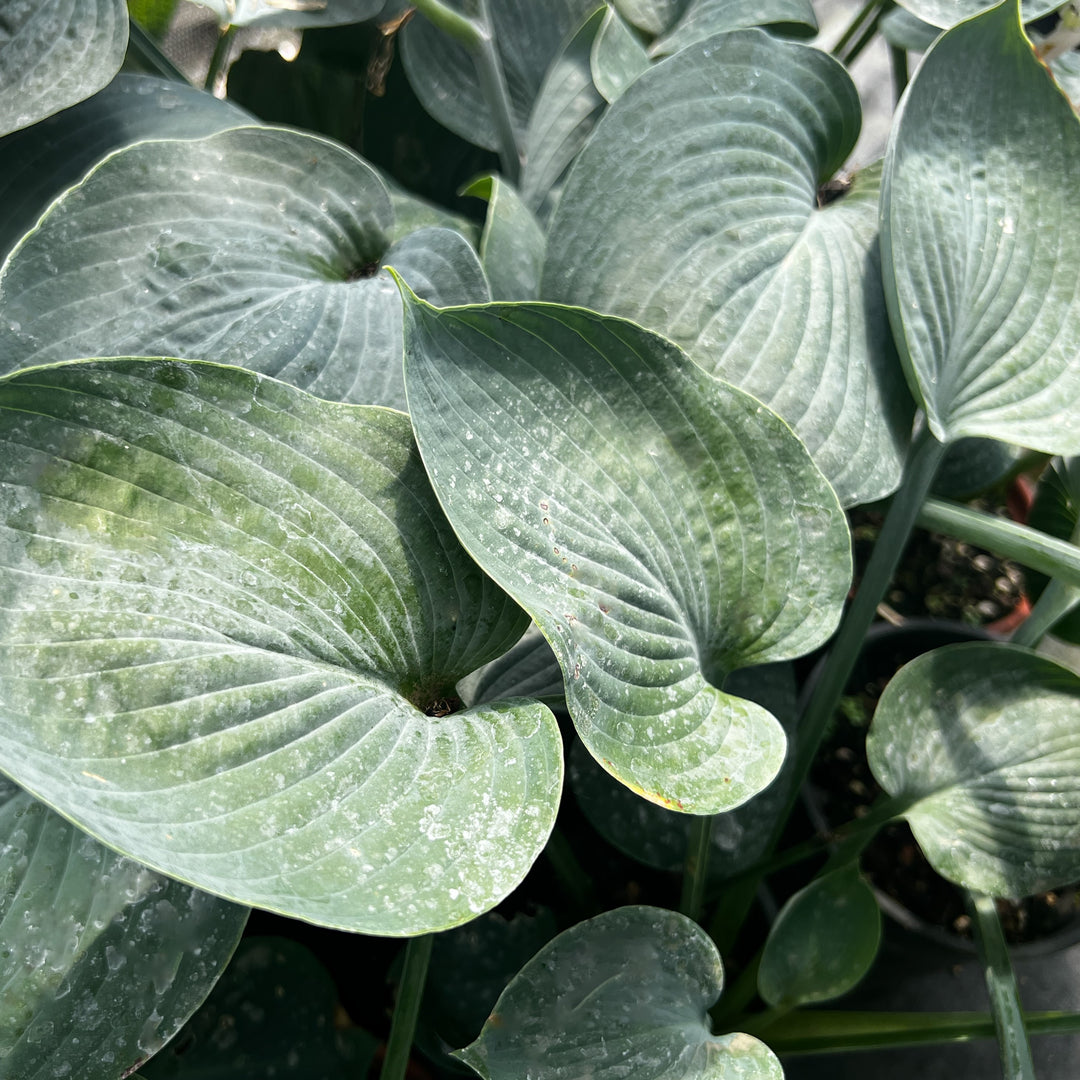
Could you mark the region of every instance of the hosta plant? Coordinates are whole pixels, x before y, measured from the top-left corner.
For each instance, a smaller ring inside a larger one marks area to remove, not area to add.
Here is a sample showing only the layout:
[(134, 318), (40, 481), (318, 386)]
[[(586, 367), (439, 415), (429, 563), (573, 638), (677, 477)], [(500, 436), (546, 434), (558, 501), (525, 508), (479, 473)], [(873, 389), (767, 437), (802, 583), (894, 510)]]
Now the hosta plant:
[[(820, 46), (809, 0), (451, 0), (209, 3), (220, 30), (207, 82), (220, 87), (242, 27), (304, 34), (298, 57), (245, 53), (232, 67), (225, 101), (185, 81), (157, 43), (173, 7), (116, 0), (0, 2), (0, 738), (0, 1077), (363, 1076), (385, 1031), (382, 980), (398, 987), (381, 1075), (400, 1080), (412, 1051), (433, 1071), (486, 1077), (779, 1078), (794, 1053), (997, 1034), (1006, 1076), (1033, 1076), (1028, 1031), (1080, 1031), (1080, 1016), (1024, 1013), (995, 904), (1080, 880), (1080, 676), (1037, 648), (1079, 598), (1080, 228), (1072, 204), (1080, 151), (1068, 9), (1058, 23), (1045, 5), (870, 2), (831, 55)], [(1013, 638), (936, 648), (901, 668), (880, 697), (865, 749), (882, 796), (864, 815), (808, 840), (799, 795), (909, 534), (929, 526), (1014, 558), (1038, 574), (1039, 601)], [(933, 870), (967, 892), (990, 995), (989, 1013), (869, 1015), (814, 1007), (851, 991), (876, 959), (882, 915), (858, 858), (882, 825), (904, 819)], [(862, 119), (849, 64), (880, 28), (889, 37), (899, 98), (883, 160), (849, 164)], [(1046, 478), (1030, 528), (937, 496), (946, 456), (952, 469), (994, 480), (1015, 463)], [(848, 512), (873, 502), (889, 509), (855, 592)], [(654, 883), (613, 888), (608, 872)]]

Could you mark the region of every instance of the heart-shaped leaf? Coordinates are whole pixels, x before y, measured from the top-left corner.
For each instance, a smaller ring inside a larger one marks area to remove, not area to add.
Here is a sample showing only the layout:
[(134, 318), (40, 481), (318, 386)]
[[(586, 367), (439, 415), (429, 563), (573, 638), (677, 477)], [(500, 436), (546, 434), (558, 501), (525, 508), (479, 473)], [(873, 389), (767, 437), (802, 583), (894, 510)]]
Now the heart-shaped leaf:
[(549, 231), (541, 297), (628, 317), (672, 337), (704, 369), (756, 395), (792, 424), (846, 505), (881, 497), (897, 485), (913, 412), (892, 348), (878, 272), (877, 235), (878, 172), (860, 173), (846, 197), (816, 209), (818, 188), (848, 155), (859, 129), (858, 95), (842, 66), (818, 50), (745, 29), (701, 41), (643, 73), (609, 109), (571, 170)]
[(902, 360), (935, 436), (942, 441), (982, 435), (1053, 453), (1080, 453), (1080, 291), (1080, 222), (1074, 212), (1075, 178), (1080, 169), (1080, 122), (1035, 55), (1018, 22), (1015, 4), (1006, 3), (943, 34), (925, 58), (903, 102), (888, 147), (882, 201), (882, 254), (887, 300)]
[(314, 3), (309, 0), (193, 0), (193, 2), (211, 10), (218, 19), (221, 26), (251, 26), (295, 29), (311, 27), (343, 25), (363, 21), (377, 16), (385, 6), (385, 0), (318, 0)]
[(598, 8), (573, 35), (553, 60), (538, 91), (524, 136), (524, 166), (521, 184), (522, 199), (545, 223), (558, 199), (566, 172), (587, 140), (607, 103), (593, 81), (592, 66), (593, 49), (606, 15), (605, 8)]
[(446, 229), (422, 229), (391, 245), (394, 221), (389, 195), (372, 169), (349, 151), (324, 139), (282, 129), (243, 126), (204, 139), (141, 142), (111, 156), (55, 204), (39, 226), (13, 252), (0, 277), (0, 370), (86, 356), (163, 355), (230, 362), (275, 375), (329, 399), (403, 407), (401, 375), (401, 303), (392, 281), (379, 267), (391, 262), (419, 292), (442, 304), (487, 298), (487, 288), (477, 258), (464, 238)]
[(731, 670), (806, 653), (833, 632), (851, 573), (847, 528), (834, 494), (788, 427), (753, 398), (706, 375), (671, 343), (630, 323), (577, 309), (535, 303), (438, 310), (410, 296), (406, 306), (406, 387), (419, 446), (442, 506), (470, 554), (534, 617), (563, 668), (567, 705), (585, 745), (612, 774), (647, 797), (690, 812), (709, 813), (739, 805), (769, 783), (780, 767), (785, 741), (778, 722), (760, 706), (717, 689)]
[(629, 907), (610, 911), (562, 933), (539, 952), (511, 981), (477, 1040), (457, 1055), (486, 1080), (516, 1080), (526, 1074), (534, 1080), (568, 1080), (587, 1074), (629, 1075), (639, 1080), (783, 1080), (782, 1067), (766, 1045), (746, 1034), (711, 1035), (706, 1012), (719, 996), (724, 976), (716, 947), (700, 927), (676, 912), (648, 907)]
[(508, 648), (523, 632), (525, 618), (460, 549), (428, 486), (405, 416), (389, 410), (330, 403), (242, 369), (170, 361), (122, 360), (35, 369), (0, 382), (0, 508), (4, 525), (0, 590), (10, 599), (0, 630), (0, 763), (17, 781), (112, 846), (208, 891), (320, 923), (377, 934), (411, 934), (463, 922), (497, 902), (521, 880), (551, 831), (561, 781), (560, 744), (553, 716), (539, 703), (519, 700), (452, 713), (455, 681)]
[(876, 956), (881, 936), (881, 914), (875, 897), (855, 865), (851, 864), (818, 877), (788, 900), (770, 929), (758, 973), (758, 988), (763, 999), (772, 1007), (785, 1008), (826, 1001), (848, 992), (864, 977)]
[(252, 1080), (349, 1080), (366, 1074), (379, 1046), (375, 1038), (361, 1029), (342, 1026), (335, 1014), (339, 999), (332, 976), (308, 949), (292, 939), (254, 936), (245, 938), (209, 998), (172, 1042), (140, 1069), (138, 1076), (148, 1080)]
[[(499, 149), (497, 130), (479, 80), (474, 59), (464, 46), (444, 34), (419, 13), (405, 26), (401, 34), (402, 57), (409, 81), (425, 109), (439, 122), (459, 136), (490, 151)], [(489, 0), (484, 6), (491, 16), (491, 24), (483, 29), (493, 40), (505, 76), (515, 127), (519, 133), (524, 133), (545, 73), (566, 39), (597, 6), (596, 0), (546, 0), (541, 5), (532, 0)]]
[(201, 1003), (225, 966), (246, 923), (247, 910), (163, 877), (107, 849), (7, 781), (0, 778), (0, 1025), (0, 1071), (5, 1077), (34, 1080), (73, 1075), (83, 1080), (116, 1080), (163, 1045)]
[(111, 151), (144, 138), (194, 138), (251, 122), (249, 115), (229, 102), (187, 85), (150, 76), (121, 73), (99, 94), (0, 142), (0, 204), (5, 208), (0, 220), (0, 258), (6, 256), (18, 239), (35, 224), (48, 204), (65, 189), (79, 180), (90, 166)]
[(0, 38), (0, 136), (30, 126), (41, 119), (84, 100), (103, 88), (119, 70), (127, 47), (128, 13), (123, 0), (5, 0)]
[(1080, 678), (1060, 665), (1019, 647), (996, 643), (976, 643), (943, 647), (919, 657), (900, 670), (883, 692), (867, 740), (868, 759), (875, 778), (898, 802), (928, 860), (941, 875), (970, 889), (996, 896), (1023, 896), (1080, 879)]
[(545, 241), (544, 234), (538, 222), (512, 185), (496, 175), (477, 178), (464, 189), (463, 194), (473, 195), (488, 200), (487, 217), (480, 244), (481, 262), (491, 289), (492, 298), (498, 300), (527, 300), (537, 298)]
[[(986, 0), (897, 0), (901, 5), (918, 18), (937, 27), (950, 28), (976, 15), (990, 6)], [(1052, 12), (1061, 6), (1056, 0), (1022, 0), (1021, 7), (1022, 18), (1025, 23), (1035, 20)], [(1005, 7), (1015, 9), (1015, 0), (1006, 0)]]
[(667, 56), (721, 32), (752, 27), (768, 27), (775, 31), (782, 31), (792, 36), (811, 37), (817, 32), (818, 26), (811, 0), (757, 0), (751, 3), (746, 0), (691, 0), (680, 21), (664, 36), (654, 43), (650, 51), (655, 56)]
[[(586, 818), (607, 841), (630, 857), (657, 869), (677, 872), (685, 866), (693, 819), (640, 799), (606, 773), (577, 740), (568, 754), (568, 782)], [(773, 826), (786, 805), (794, 757), (789, 753), (776, 780), (754, 798), (729, 812), (712, 816), (708, 872), (710, 879), (718, 881), (740, 872), (766, 854)], [(725, 691), (757, 702), (780, 720), (789, 739), (793, 733), (796, 711), (795, 679), (791, 664), (784, 663), (735, 671), (725, 684)]]

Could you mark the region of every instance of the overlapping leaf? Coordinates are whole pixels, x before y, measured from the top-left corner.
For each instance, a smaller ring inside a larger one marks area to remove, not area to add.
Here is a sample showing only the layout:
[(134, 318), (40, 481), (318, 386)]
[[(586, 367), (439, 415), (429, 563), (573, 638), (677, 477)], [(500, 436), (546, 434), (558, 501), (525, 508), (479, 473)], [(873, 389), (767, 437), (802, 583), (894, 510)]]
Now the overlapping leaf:
[(1006, 3), (944, 34), (927, 55), (903, 103), (888, 149), (882, 200), (882, 250), (886, 294), (901, 356), (934, 433), (941, 441), (982, 435), (1054, 453), (1080, 452), (1080, 221), (1074, 213), (1075, 178), (1080, 168), (1080, 122), (1035, 55), (1018, 22), (1015, 5)]
[[(946, 28), (953, 27), (993, 5), (985, 0), (898, 0), (899, 4), (918, 18), (935, 26)], [(1056, 0), (1022, 0), (1021, 8), (1022, 18), (1025, 23), (1034, 20), (1050, 13), (1061, 6)], [(1006, 0), (1005, 6), (1015, 8), (1015, 0)]]
[(876, 169), (859, 175), (848, 195), (818, 210), (817, 190), (849, 153), (859, 130), (857, 92), (839, 64), (817, 50), (749, 30), (723, 34), (693, 45), (641, 75), (609, 109), (572, 168), (550, 228), (540, 296), (634, 319), (675, 339), (706, 370), (755, 394), (791, 423), (846, 504), (874, 499), (896, 487), (912, 410), (895, 359), (881, 295), (876, 236), (878, 184)]
[(0, 1075), (21, 1080), (45, 1080), (70, 1074), (84, 1080), (115, 1080), (162, 1046), (202, 1002), (229, 959), (246, 922), (247, 910), (163, 877), (108, 850), (6, 780), (0, 779), (0, 1024)]
[(6, 256), (19, 238), (35, 224), (46, 206), (67, 187), (78, 181), (90, 166), (111, 151), (144, 138), (193, 138), (212, 134), (226, 128), (251, 123), (251, 117), (235, 105), (187, 85), (150, 76), (121, 73), (99, 94), (0, 142), (0, 204), (5, 208), (0, 220), (0, 257)]
[(0, 572), (0, 763), (17, 781), (112, 846), (208, 891), (325, 924), (380, 934), (409, 934), (462, 922), (495, 903), (516, 885), (545, 843), (558, 801), (562, 763), (555, 720), (541, 704), (518, 700), (452, 713), (454, 682), (511, 645), (524, 629), (524, 616), (476, 567), (456, 542), (425, 479), (406, 418), (394, 411), (329, 403), (241, 369), (169, 361), (121, 360), (33, 369), (0, 382), (2, 565)]
[(480, 243), (481, 262), (494, 300), (528, 300), (537, 298), (545, 241), (544, 233), (535, 217), (512, 185), (496, 175), (477, 178), (462, 193), (487, 199), (488, 205), (487, 217)]
[(0, 35), (0, 135), (19, 130), (95, 94), (114, 77), (123, 60), (127, 43), (128, 18), (125, 0), (5, 0)]
[(470, 705), (511, 697), (524, 696), (542, 700), (554, 707), (565, 709), (562, 670), (553, 652), (537, 626), (532, 623), (520, 640), (506, 653), (480, 668), (459, 682), (457, 690), (463, 701)]
[(610, 911), (561, 933), (523, 968), (504, 991), (479, 1038), (457, 1055), (486, 1080), (515, 1080), (525, 1074), (537, 1080), (570, 1080), (586, 1074), (629, 1076), (641, 1080), (783, 1080), (782, 1067), (766, 1045), (746, 1034), (711, 1035), (706, 1011), (719, 997), (724, 976), (717, 948), (701, 928), (678, 913), (650, 907), (628, 907)]
[(441, 304), (486, 299), (487, 289), (477, 258), (465, 238), (447, 229), (421, 229), (392, 244), (393, 214), (389, 195), (372, 169), (349, 151), (324, 139), (282, 129), (243, 126), (204, 139), (141, 142), (111, 156), (55, 204), (39, 226), (14, 250), (0, 277), (0, 370), (86, 356), (165, 355), (234, 363), (282, 378), (329, 399), (402, 407), (404, 403), (401, 381), (401, 304), (392, 280), (379, 267), (390, 261), (418, 292)]
[[(417, 14), (401, 33), (402, 57), (410, 83), (426, 110), (447, 128), (471, 142), (491, 150), (499, 149), (496, 127), (478, 77), (475, 62), (467, 49)], [(541, 5), (532, 0), (491, 0), (485, 5), (491, 16), (491, 25), (485, 28), (494, 41), (506, 79), (515, 126), (519, 133), (524, 133), (544, 76), (565, 40), (597, 6), (596, 0), (547, 0)]]
[(939, 648), (906, 665), (890, 682), (880, 700), (866, 743), (870, 766), (879, 783), (898, 800), (926, 856), (940, 874), (965, 887), (996, 896), (1023, 896), (1080, 879), (1080, 677), (1057, 664), (1019, 647), (995, 643), (976, 643)]
[(811, 37), (817, 32), (817, 19), (810, 0), (759, 0), (752, 2), (745, 0), (691, 0), (679, 22), (653, 45), (651, 51), (654, 56), (667, 56), (720, 32), (750, 27), (767, 27), (788, 32), (794, 36)]
[(699, 814), (733, 808), (773, 780), (784, 754), (784, 736), (775, 718), (760, 706), (717, 689), (731, 670), (799, 655), (828, 638), (838, 618), (850, 572), (846, 524), (834, 494), (788, 427), (752, 397), (711, 378), (669, 342), (632, 324), (582, 310), (535, 304), (494, 305), (438, 311), (411, 297), (406, 308), (406, 383), (413, 425), (432, 483), (458, 535), (480, 565), (528, 611), (548, 639), (562, 667), (568, 708), (588, 749), (613, 775), (654, 801)]

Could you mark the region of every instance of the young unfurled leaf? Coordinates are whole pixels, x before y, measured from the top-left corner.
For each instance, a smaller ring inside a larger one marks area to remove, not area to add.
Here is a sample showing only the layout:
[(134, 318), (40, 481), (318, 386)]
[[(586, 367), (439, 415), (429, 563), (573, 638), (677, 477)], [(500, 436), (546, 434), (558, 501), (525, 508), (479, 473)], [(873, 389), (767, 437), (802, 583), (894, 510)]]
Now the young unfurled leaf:
[(413, 934), (462, 922), (499, 901), (520, 881), (546, 841), (558, 804), (562, 768), (558, 728), (545, 706), (521, 698), (454, 712), (454, 685), (461, 677), (507, 649), (526, 628), (524, 615), (471, 561), (455, 539), (427, 483), (406, 416), (388, 410), (327, 402), (243, 369), (157, 360), (116, 360), (35, 369), (0, 380), (0, 721), (0, 765), (16, 780), (113, 847), (210, 892), (320, 923), (377, 934)]
[(629, 318), (672, 338), (705, 370), (737, 385), (766, 403), (793, 426), (846, 505), (878, 498), (896, 488), (913, 409), (893, 348), (880, 287), (877, 241), (879, 171), (863, 170), (844, 197), (819, 208), (817, 191), (849, 154), (861, 124), (857, 93), (843, 67), (819, 50), (743, 29), (697, 42), (641, 74), (609, 108), (571, 169), (550, 226), (540, 297)]
[(157, 874), (105, 848), (11, 783), (0, 778), (0, 1033), (0, 1071), (5, 1077), (34, 1080), (71, 1076), (86, 1080), (115, 1080), (170, 1039), (204, 999), (231, 955), (246, 922), (248, 911)]
[(1033, 51), (1019, 23), (1015, 3), (1005, 3), (945, 33), (927, 55), (903, 101), (889, 141), (882, 195), (882, 258), (886, 296), (901, 358), (935, 436), (944, 443), (965, 436), (985, 436), (1052, 453), (1080, 453), (1080, 290), (1080, 219), (1075, 212), (1075, 179), (1080, 169), (1080, 121)]
[(863, 978), (876, 956), (881, 936), (881, 915), (876, 899), (855, 865), (848, 865), (815, 879), (786, 902), (769, 932), (758, 974), (758, 987), (763, 1000), (773, 1007), (784, 1008), (826, 1001), (848, 992)]
[(141, 142), (109, 157), (55, 204), (36, 229), (14, 250), (0, 277), (0, 370), (89, 356), (162, 355), (233, 363), (279, 377), (328, 399), (401, 407), (401, 299), (382, 265), (390, 261), (418, 292), (441, 304), (487, 300), (488, 290), (476, 255), (463, 237), (448, 229), (426, 228), (391, 243), (394, 217), (389, 194), (372, 168), (345, 148), (316, 136), (268, 127), (240, 127), (202, 139)]
[(963, 886), (995, 896), (1024, 896), (1080, 879), (1080, 677), (1052, 661), (1021, 648), (997, 643), (975, 643), (943, 647), (923, 655), (899, 670), (882, 695), (866, 743), (871, 770), (884, 789), (906, 808), (903, 812), (929, 861), (941, 875)]
[(526, 1074), (534, 1080), (576, 1080), (584, 1075), (630, 1076), (642, 1080), (783, 1080), (782, 1067), (767, 1046), (746, 1034), (711, 1035), (706, 1011), (719, 998), (724, 975), (715, 945), (698, 926), (681, 914), (650, 907), (627, 907), (608, 912), (560, 934), (525, 965), (502, 994), (479, 1038), (457, 1055), (486, 1080), (516, 1080)]
[(632, 324), (578, 309), (538, 304), (491, 305), (438, 311), (410, 296), (406, 308), (406, 384), (412, 420), (431, 481), (455, 530), (475, 559), (529, 612), (553, 648), (563, 670), (567, 704), (584, 743), (609, 772), (650, 799), (697, 814), (732, 809), (772, 781), (783, 759), (785, 738), (775, 718), (757, 704), (717, 689), (731, 670), (803, 654), (832, 634), (848, 587), (850, 569), (848, 531), (835, 495), (789, 428), (758, 401), (704, 373), (671, 343)]

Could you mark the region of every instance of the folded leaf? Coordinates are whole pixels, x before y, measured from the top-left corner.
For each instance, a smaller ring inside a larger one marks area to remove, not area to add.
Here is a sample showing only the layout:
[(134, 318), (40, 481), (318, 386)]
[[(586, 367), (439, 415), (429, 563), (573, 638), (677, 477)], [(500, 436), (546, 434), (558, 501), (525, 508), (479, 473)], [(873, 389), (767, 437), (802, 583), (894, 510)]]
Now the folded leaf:
[(529, 612), (551, 645), (563, 670), (567, 706), (588, 749), (612, 774), (647, 797), (690, 812), (709, 813), (737, 806), (768, 784), (779, 770), (785, 742), (781, 727), (766, 709), (718, 689), (730, 670), (806, 653), (832, 634), (848, 587), (850, 570), (847, 526), (834, 494), (790, 429), (752, 397), (711, 378), (669, 342), (632, 324), (582, 310), (536, 304), (492, 305), (438, 311), (410, 296), (406, 308), (406, 383), (412, 419), (432, 484), (459, 537), (478, 563)]
[(329, 399), (401, 407), (404, 403), (401, 376), (401, 305), (396, 289), (381, 266), (391, 262), (418, 292), (442, 304), (486, 299), (489, 292), (476, 256), (464, 238), (447, 229), (425, 228), (391, 244), (394, 218), (389, 195), (372, 168), (343, 147), (318, 137), (284, 129), (243, 126), (203, 139), (141, 142), (109, 158), (55, 204), (38, 227), (14, 250), (0, 277), (0, 370), (87, 356), (164, 355), (234, 363), (282, 378)]
[(155, 360), (119, 360), (36, 369), (0, 381), (0, 596), (0, 764), (13, 778), (113, 847), (210, 892), (320, 923), (378, 934), (410, 934), (456, 924), (497, 903), (518, 883), (547, 840), (559, 797), (561, 760), (558, 730), (546, 707), (521, 699), (454, 712), (454, 683), (518, 639), (526, 619), (460, 549), (427, 484), (406, 417), (388, 410), (331, 403), (241, 369)]
[(760, 398), (793, 426), (846, 505), (879, 498), (897, 486), (913, 410), (894, 354), (880, 286), (877, 246), (878, 170), (861, 173), (846, 196), (818, 209), (818, 190), (851, 151), (861, 122), (857, 95), (848, 75), (836, 61), (816, 49), (774, 38), (756, 29), (721, 34), (692, 46), (645, 71), (607, 111), (571, 170), (550, 225), (540, 297), (629, 318), (673, 338), (701, 367)]
[(904, 813), (927, 858), (940, 874), (962, 886), (995, 896), (1019, 897), (1080, 879), (1080, 677), (1051, 661), (1019, 647), (992, 642), (948, 646), (923, 655), (900, 670), (882, 694), (867, 740), (868, 761), (878, 782), (905, 807)]
[(575, 1080), (585, 1075), (633, 1076), (637, 1080), (782, 1080), (784, 1070), (766, 1045), (743, 1033), (712, 1036), (706, 1011), (719, 997), (724, 976), (716, 946), (696, 924), (678, 913), (651, 907), (626, 907), (606, 913), (565, 931), (537, 953), (504, 990), (479, 1038), (457, 1055), (486, 1080), (516, 1080), (526, 1074), (534, 1080)]
[(752, 2), (745, 0), (691, 0), (678, 23), (663, 37), (654, 43), (650, 51), (655, 56), (669, 55), (720, 32), (751, 27), (765, 27), (802, 37), (813, 37), (818, 28), (816, 16), (810, 0), (759, 0)]
[(904, 99), (888, 145), (882, 199), (882, 257), (886, 295), (902, 361), (935, 436), (943, 442), (966, 436), (985, 436), (1052, 453), (1080, 453), (1080, 235), (1075, 208), (1075, 178), (1080, 168), (1080, 121), (1035, 55), (1018, 22), (1015, 3), (1005, 3), (945, 33), (928, 53)]
[(0, 136), (31, 125), (48, 116), (76, 104), (102, 89), (119, 70), (127, 47), (128, 13), (123, 0), (5, 0), (0, 38)]
[(247, 910), (163, 877), (107, 849), (10, 783), (0, 778), (0, 1015), (0, 1069), (5, 1077), (40, 1080), (69, 1075), (85, 1080), (115, 1080), (162, 1046), (200, 1005), (231, 956), (247, 919)]

